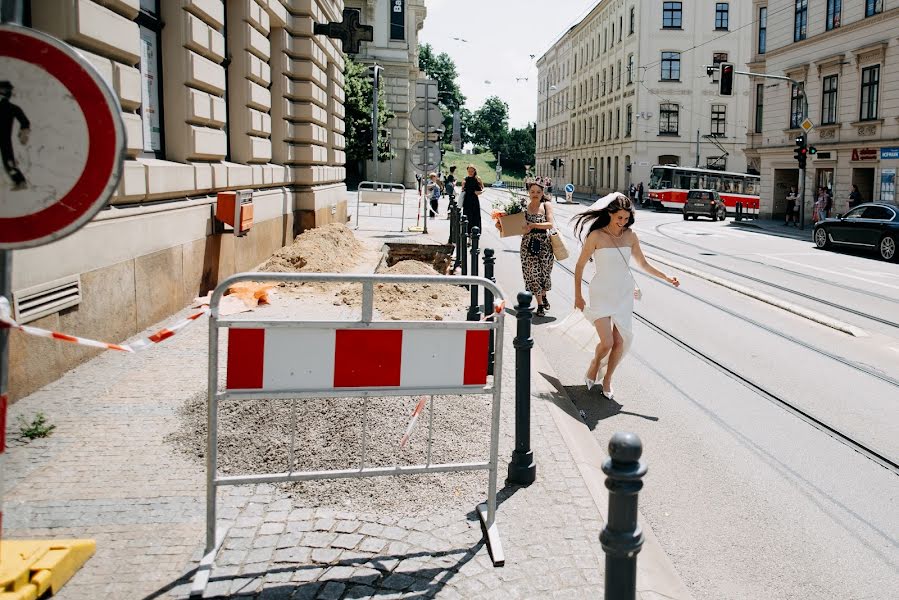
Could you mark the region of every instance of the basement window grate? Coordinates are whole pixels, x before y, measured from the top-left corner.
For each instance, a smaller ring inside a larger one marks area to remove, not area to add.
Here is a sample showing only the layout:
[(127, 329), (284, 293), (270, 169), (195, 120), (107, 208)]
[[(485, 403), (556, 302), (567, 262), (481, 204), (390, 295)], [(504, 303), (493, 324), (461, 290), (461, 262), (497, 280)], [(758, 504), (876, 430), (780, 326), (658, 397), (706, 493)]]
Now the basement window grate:
[(80, 276), (76, 276), (60, 279), (17, 291), (13, 293), (13, 306), (15, 319), (21, 324), (30, 322), (73, 306), (80, 304), (82, 296)]

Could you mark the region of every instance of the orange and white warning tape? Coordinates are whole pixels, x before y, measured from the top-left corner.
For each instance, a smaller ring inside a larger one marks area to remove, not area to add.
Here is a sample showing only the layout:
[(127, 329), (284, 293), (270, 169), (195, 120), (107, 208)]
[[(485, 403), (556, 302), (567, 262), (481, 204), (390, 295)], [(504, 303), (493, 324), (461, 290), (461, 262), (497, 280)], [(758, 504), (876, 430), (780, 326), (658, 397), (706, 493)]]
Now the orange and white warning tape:
[(400, 441), (400, 448), (404, 448), (404, 447), (410, 438), (415, 425), (426, 404), (426, 397), (421, 397), (416, 405), (406, 429), (405, 432)]
[(135, 353), (146, 349), (173, 336), (180, 330), (194, 322), (203, 316), (209, 313), (209, 307), (204, 307), (198, 312), (193, 314), (171, 326), (160, 330), (148, 337), (137, 340), (130, 344), (117, 344), (104, 342), (25, 325), (21, 325), (12, 319), (9, 302), (6, 298), (0, 298), (0, 328), (17, 329), (29, 335), (73, 343), (79, 345), (109, 350), (119, 351), (129, 353)]
[(502, 299), (494, 301), (494, 312), (488, 315), (485, 315), (479, 322), (485, 322), (494, 318), (494, 316), (503, 312), (505, 308), (505, 300)]

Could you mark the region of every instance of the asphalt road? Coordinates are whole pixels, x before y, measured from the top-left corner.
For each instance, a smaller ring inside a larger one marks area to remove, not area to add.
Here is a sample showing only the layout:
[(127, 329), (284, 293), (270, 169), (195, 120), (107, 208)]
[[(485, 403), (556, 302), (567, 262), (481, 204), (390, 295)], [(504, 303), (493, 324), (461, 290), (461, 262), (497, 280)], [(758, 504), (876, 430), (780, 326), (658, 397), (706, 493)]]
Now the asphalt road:
[[(615, 431), (635, 431), (643, 439), (649, 471), (640, 499), (641, 519), (650, 524), (696, 599), (894, 598), (899, 588), (899, 395), (899, 268), (871, 257), (818, 251), (808, 242), (753, 232), (727, 222), (683, 221), (679, 214), (638, 210), (635, 227), (646, 252), (761, 292), (863, 329), (866, 335), (857, 338), (717, 285), (701, 277), (678, 272), (681, 290), (637, 274), (644, 298), (635, 305), (635, 345), (616, 375), (614, 402), (584, 388), (582, 375), (589, 359), (546, 330), (547, 325), (566, 316), (573, 306), (573, 278), (559, 263), (554, 269), (550, 316), (535, 320), (534, 336), (603, 446)], [(481, 245), (497, 249), (497, 279), (510, 296), (523, 288), (517, 251), (520, 237), (499, 239), (489, 226)], [(556, 205), (557, 221), (563, 224), (580, 206)], [(491, 190), (482, 196), (483, 208), (508, 193)], [(572, 271), (578, 250), (573, 239), (567, 240), (573, 257), (564, 262)], [(665, 272), (676, 272), (671, 266), (657, 265)]]

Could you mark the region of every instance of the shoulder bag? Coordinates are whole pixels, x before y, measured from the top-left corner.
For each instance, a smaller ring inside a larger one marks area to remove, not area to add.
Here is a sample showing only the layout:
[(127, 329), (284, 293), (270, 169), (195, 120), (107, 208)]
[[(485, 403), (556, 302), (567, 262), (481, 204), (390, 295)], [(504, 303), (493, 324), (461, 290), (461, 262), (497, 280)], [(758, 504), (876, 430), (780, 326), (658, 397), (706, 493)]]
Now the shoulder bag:
[(556, 230), (554, 229), (549, 232), (549, 237), (551, 244), (553, 253), (556, 260), (561, 261), (567, 259), (569, 256), (569, 252), (565, 244), (562, 235)]

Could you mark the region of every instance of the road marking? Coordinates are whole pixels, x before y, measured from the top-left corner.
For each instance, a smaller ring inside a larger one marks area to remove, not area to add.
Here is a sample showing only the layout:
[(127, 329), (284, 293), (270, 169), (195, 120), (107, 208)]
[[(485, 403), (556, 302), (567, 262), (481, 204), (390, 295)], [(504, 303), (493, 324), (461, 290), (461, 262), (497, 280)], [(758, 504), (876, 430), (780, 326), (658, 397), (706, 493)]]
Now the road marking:
[(843, 272), (839, 272), (798, 262), (785, 259), (775, 256), (771, 256), (771, 259), (799, 266), (824, 272), (840, 277), (845, 277), (894, 289), (899, 290), (899, 286), (892, 285), (882, 282), (866, 278), (850, 275)]
[(899, 279), (899, 274), (890, 273), (886, 272), (878, 271), (874, 271), (852, 268), (848, 269), (858, 273), (880, 276), (891, 278), (895, 278)]

